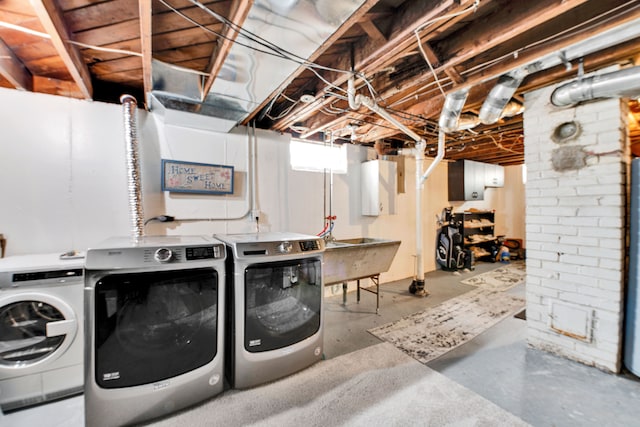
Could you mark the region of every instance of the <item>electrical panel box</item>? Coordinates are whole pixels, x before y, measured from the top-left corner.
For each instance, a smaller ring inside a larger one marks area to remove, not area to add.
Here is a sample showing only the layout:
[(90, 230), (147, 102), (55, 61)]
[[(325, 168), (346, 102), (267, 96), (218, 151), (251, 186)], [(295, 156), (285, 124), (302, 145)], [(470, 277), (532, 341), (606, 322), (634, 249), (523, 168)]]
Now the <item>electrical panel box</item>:
[(361, 164), (361, 189), (362, 215), (369, 216), (376, 216), (396, 213), (397, 185), (397, 166), (394, 161), (382, 160), (371, 160)]

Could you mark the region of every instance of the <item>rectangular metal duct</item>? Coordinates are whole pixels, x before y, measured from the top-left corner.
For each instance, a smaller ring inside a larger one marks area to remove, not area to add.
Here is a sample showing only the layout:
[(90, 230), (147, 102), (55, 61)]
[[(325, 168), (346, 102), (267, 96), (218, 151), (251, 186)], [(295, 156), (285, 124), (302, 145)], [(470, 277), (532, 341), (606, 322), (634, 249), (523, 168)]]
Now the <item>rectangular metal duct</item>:
[[(231, 49), (206, 99), (201, 103), (201, 91), (203, 76), (154, 60), (152, 67), (152, 96), (165, 109), (205, 115), (218, 118), (220, 131), (229, 131), (257, 108), (299, 67), (299, 63), (263, 52), (266, 48), (240, 34)], [(256, 0), (242, 26), (246, 30), (261, 37), (300, 58), (307, 58), (316, 51), (366, 0), (342, 0), (338, 2), (330, 0)], [(165, 122), (169, 115), (164, 111)]]

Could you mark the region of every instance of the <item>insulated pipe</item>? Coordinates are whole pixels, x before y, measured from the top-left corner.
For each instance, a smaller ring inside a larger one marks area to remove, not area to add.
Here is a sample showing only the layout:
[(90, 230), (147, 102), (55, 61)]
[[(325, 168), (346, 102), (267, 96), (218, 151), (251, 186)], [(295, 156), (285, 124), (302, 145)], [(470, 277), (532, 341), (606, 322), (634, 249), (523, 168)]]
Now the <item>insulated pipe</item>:
[(551, 96), (551, 103), (556, 106), (561, 107), (567, 106), (597, 98), (624, 97), (632, 97), (640, 95), (640, 66), (635, 66), (610, 73), (583, 78), (560, 86), (554, 90)]
[(144, 230), (144, 219), (142, 204), (141, 180), (137, 132), (136, 112), (137, 102), (135, 97), (126, 94), (121, 96), (120, 100), (123, 106), (124, 125), (128, 184), (128, 194), (130, 221), (132, 240), (136, 241), (143, 236)]

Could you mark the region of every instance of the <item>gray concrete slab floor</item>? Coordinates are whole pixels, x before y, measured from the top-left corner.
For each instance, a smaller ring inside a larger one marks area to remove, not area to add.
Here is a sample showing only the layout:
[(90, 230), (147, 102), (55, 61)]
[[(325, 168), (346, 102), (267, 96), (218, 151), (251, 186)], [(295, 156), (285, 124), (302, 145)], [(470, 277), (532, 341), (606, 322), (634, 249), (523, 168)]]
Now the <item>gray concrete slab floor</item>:
[[(526, 346), (526, 321), (511, 316), (467, 343), (426, 364), (431, 368), (475, 392), (534, 426), (640, 426), (640, 380), (631, 374), (614, 375)], [(437, 270), (426, 275), (426, 286), (431, 294), (424, 298), (413, 297), (407, 290), (411, 279), (402, 280), (381, 285), (380, 314), (375, 315), (375, 296), (364, 292), (358, 305), (354, 294), (348, 294), (346, 307), (342, 305), (342, 297), (325, 298), (325, 356), (330, 357), (378, 343), (378, 339), (365, 331), (371, 328), (384, 324), (440, 303), (474, 288), (460, 283), (463, 279), (499, 267), (500, 264), (478, 263), (475, 271), (459, 274)], [(525, 297), (525, 284), (506, 291), (521, 297)]]

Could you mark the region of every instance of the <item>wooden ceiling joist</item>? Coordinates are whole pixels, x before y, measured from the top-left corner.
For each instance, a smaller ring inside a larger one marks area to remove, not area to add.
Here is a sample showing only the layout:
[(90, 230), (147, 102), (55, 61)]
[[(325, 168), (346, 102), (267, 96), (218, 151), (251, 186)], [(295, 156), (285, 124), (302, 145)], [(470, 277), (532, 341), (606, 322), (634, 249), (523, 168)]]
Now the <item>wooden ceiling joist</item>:
[[(379, 0), (365, 0), (363, 4), (317, 49), (308, 59), (310, 62), (314, 62), (324, 53), (334, 45), (353, 25), (358, 23)], [(249, 123), (257, 114), (261, 110), (269, 104), (273, 97), (277, 96), (285, 90), (293, 80), (308, 69), (304, 66), (300, 66), (268, 97), (244, 120), (243, 124)], [(289, 123), (280, 129), (286, 129), (296, 121), (294, 120)]]
[(73, 80), (78, 87), (84, 98), (91, 99), (93, 90), (89, 70), (76, 46), (66, 42), (71, 39), (70, 33), (66, 27), (62, 14), (55, 1), (56, 0), (32, 0), (31, 3), (35, 12), (46, 32), (51, 37), (51, 41), (68, 70)]
[[(222, 37), (218, 38), (216, 47), (211, 58), (210, 63), (206, 71), (208, 75), (206, 78), (202, 88), (201, 101), (205, 100), (215, 80), (218, 75), (227, 56), (233, 44), (239, 33), (236, 29), (226, 24), (222, 32)], [(230, 16), (227, 18), (238, 27), (242, 27), (254, 2), (253, 0), (233, 0), (231, 7)]]
[[(400, 11), (393, 24), (386, 43), (382, 43), (378, 40), (364, 39), (355, 49), (355, 69), (363, 74), (368, 75), (386, 67), (400, 54), (409, 50), (417, 50), (414, 30), (442, 15), (464, 11), (468, 6), (455, 1), (440, 1), (434, 8), (425, 9), (423, 2), (413, 2)], [(306, 105), (295, 110), (292, 115), (277, 122), (273, 125), (274, 129), (283, 130), (296, 121), (305, 119), (315, 112), (315, 107)], [(349, 77), (344, 74), (326, 75), (331, 85), (319, 87), (316, 93), (325, 93), (333, 87), (343, 85)], [(349, 70), (352, 66), (350, 58), (342, 58), (334, 64), (332, 68)], [(440, 30), (454, 24), (457, 20), (453, 19), (449, 21), (434, 22), (432, 31)], [(327, 105), (332, 101), (328, 98), (324, 98), (321, 106)]]
[(33, 82), (31, 74), (15, 55), (11, 49), (0, 39), (0, 75), (10, 82), (12, 86), (17, 89), (29, 91), (33, 90)]
[[(143, 88), (145, 96), (152, 91), (152, 4), (151, 6), (152, 0), (138, 0), (139, 10), (140, 40), (142, 59)], [(147, 101), (145, 98), (145, 104)]]

